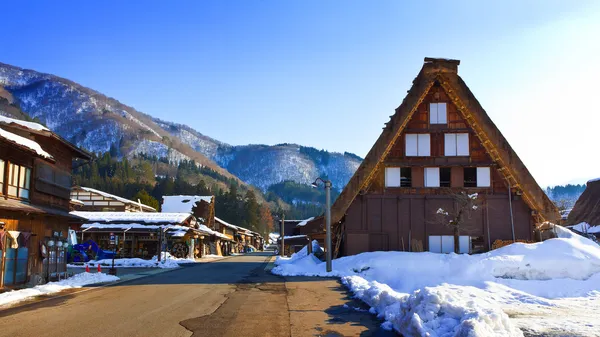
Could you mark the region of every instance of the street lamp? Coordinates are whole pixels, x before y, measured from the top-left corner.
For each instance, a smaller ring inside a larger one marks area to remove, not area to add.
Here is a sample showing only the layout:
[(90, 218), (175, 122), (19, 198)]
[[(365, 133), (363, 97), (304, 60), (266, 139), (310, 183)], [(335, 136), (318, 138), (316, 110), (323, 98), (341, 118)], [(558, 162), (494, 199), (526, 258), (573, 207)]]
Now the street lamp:
[(319, 181), (323, 183), (325, 188), (326, 194), (326, 208), (325, 212), (326, 224), (326, 271), (331, 273), (332, 269), (332, 256), (331, 233), (331, 207), (330, 192), (332, 185), (331, 181), (323, 179), (319, 177), (310, 185), (317, 189)]

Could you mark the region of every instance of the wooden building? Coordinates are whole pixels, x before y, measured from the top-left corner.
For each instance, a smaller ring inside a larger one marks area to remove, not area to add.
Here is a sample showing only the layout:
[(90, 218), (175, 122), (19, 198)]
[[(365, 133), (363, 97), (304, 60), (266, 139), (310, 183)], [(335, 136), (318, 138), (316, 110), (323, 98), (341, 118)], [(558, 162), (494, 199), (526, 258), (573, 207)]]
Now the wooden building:
[[(118, 236), (117, 252), (119, 257), (129, 258), (133, 257), (150, 259), (157, 254), (159, 250), (168, 251), (176, 257), (202, 257), (202, 243), (204, 239), (218, 234), (197, 222), (195, 217), (189, 213), (161, 213), (139, 212), (100, 212), (77, 211), (70, 213), (85, 220), (77, 234), (81, 241), (93, 240), (102, 249), (107, 250), (111, 248), (110, 241), (110, 234)], [(159, 246), (162, 241), (163, 247)]]
[(586, 188), (576, 202), (573, 208), (569, 213), (564, 225), (579, 233), (588, 236), (590, 233), (600, 239), (600, 178), (598, 178), (587, 182)]
[(492, 249), (494, 242), (520, 240), (533, 242), (535, 225), (547, 220), (554, 221), (560, 218), (557, 208), (546, 195), (458, 74), (459, 60), (426, 58), (423, 66), (408, 93), (355, 173), (332, 206), (332, 221), (334, 238), (334, 256), (339, 253), (349, 255), (370, 251), (392, 250), (445, 252), (454, 251), (453, 230), (435, 220), (438, 209), (454, 210), (456, 206), (452, 195), (463, 192), (471, 194), (477, 193), (482, 207), (467, 220), (464, 226), (470, 230), (461, 234), (460, 252), (469, 252)]
[(76, 159), (90, 160), (90, 155), (55, 134), (40, 124), (22, 121), (0, 116), (0, 288), (11, 287), (27, 284), (38, 284), (66, 276), (66, 250), (68, 246), (67, 237), (70, 223), (83, 220), (69, 213), (72, 163)]
[(80, 186), (74, 186), (71, 190), (71, 199), (84, 203), (76, 210), (85, 211), (110, 212), (157, 212), (157, 210), (150, 206), (101, 191), (92, 188)]

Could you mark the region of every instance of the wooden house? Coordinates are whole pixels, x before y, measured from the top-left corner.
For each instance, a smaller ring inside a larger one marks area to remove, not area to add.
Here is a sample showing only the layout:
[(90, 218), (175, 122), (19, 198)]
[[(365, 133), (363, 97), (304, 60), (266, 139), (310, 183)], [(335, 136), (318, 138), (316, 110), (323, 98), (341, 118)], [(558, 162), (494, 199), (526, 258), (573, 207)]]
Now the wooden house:
[[(75, 211), (70, 213), (85, 220), (77, 234), (81, 241), (94, 240), (102, 250), (111, 250), (110, 235), (118, 236), (117, 251), (119, 257), (126, 257), (151, 258), (156, 255), (159, 250), (168, 251), (173, 255), (180, 258), (185, 257), (195, 258), (196, 242), (216, 233), (202, 225), (198, 224), (195, 217), (189, 213), (162, 213), (140, 212), (101, 212)], [(161, 249), (160, 243), (164, 243)]]
[(587, 182), (586, 188), (576, 202), (572, 210), (568, 214), (565, 225), (579, 233), (586, 235), (592, 234), (593, 235), (600, 239), (600, 178), (598, 178)]
[(71, 190), (71, 198), (74, 202), (76, 200), (82, 203), (76, 210), (85, 211), (120, 212), (156, 212), (157, 210), (150, 206), (134, 201), (88, 187), (78, 186), (74, 186)]
[(221, 232), (219, 228), (219, 224), (215, 223), (215, 205), (214, 196), (175, 195), (177, 196), (163, 196), (161, 212), (177, 212), (193, 214), (198, 222), (200, 228), (211, 233), (211, 235), (200, 238), (196, 238), (194, 245), (196, 248), (196, 256), (201, 257), (205, 255), (222, 255), (229, 250), (227, 242), (232, 242), (233, 240)]
[(0, 288), (18, 286), (28, 283), (37, 284), (66, 276), (66, 250), (68, 246), (67, 236), (70, 222), (83, 220), (69, 213), (72, 165), (75, 159), (90, 160), (90, 155), (52, 132), (40, 124), (22, 121), (0, 116)]
[(334, 239), (334, 255), (386, 250), (448, 252), (454, 251), (453, 230), (435, 220), (438, 209), (454, 210), (456, 206), (452, 194), (464, 192), (471, 194), (477, 193), (482, 207), (464, 223), (469, 230), (460, 234), (460, 251), (464, 253), (492, 249), (495, 241), (497, 245), (516, 240), (533, 242), (535, 225), (547, 220), (554, 221), (560, 218), (557, 208), (549, 199), (458, 74), (459, 60), (425, 58), (424, 64), (403, 101), (384, 128), (380, 136), (335, 202), (331, 211)]

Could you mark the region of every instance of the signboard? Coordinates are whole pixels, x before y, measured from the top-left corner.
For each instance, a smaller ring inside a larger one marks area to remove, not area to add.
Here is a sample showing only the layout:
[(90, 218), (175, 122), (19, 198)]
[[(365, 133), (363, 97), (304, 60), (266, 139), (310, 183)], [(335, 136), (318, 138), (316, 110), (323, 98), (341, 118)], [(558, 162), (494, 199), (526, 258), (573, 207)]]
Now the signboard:
[(114, 233), (110, 233), (110, 239), (109, 237), (110, 245), (115, 245), (116, 243), (116, 235), (115, 237)]

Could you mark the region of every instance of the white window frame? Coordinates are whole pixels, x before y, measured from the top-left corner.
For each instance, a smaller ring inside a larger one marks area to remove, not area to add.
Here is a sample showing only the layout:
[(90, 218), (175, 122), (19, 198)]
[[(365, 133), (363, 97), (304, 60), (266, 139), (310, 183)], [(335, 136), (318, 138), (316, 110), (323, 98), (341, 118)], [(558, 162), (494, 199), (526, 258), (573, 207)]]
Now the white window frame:
[(447, 103), (443, 102), (439, 102), (441, 103), (430, 103), (429, 114), (429, 118), (430, 124), (447, 124)]
[[(448, 235), (428, 235), (428, 244), (429, 252), (436, 253), (444, 254), (449, 253), (454, 253), (454, 236)], [(469, 236), (459, 236), (459, 254), (469, 254), (471, 251), (472, 238)]]
[(429, 133), (424, 133), (420, 134), (405, 134), (405, 157), (414, 156), (425, 157), (431, 155), (431, 138)]
[(424, 170), (424, 186), (427, 187), (440, 187), (440, 168), (438, 167), (426, 167)]
[(385, 170), (385, 187), (400, 187), (401, 185), (401, 168), (399, 167), (386, 167)]
[(470, 156), (469, 149), (469, 133), (446, 133), (444, 136), (444, 142), (445, 156)]
[(476, 170), (476, 175), (477, 187), (491, 187), (491, 172), (490, 167), (477, 167)]

